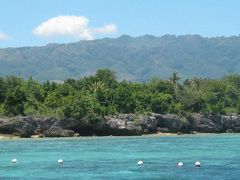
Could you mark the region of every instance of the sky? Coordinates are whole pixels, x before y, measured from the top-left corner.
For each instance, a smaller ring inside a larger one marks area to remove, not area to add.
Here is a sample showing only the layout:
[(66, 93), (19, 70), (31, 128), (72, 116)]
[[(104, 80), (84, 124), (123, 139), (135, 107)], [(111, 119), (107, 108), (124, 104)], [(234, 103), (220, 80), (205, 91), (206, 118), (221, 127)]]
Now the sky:
[(124, 34), (126, 34), (134, 37), (149, 34), (147, 35), (161, 36), (167, 34), (185, 35), (188, 34), (198, 34), (204, 37), (231, 36), (240, 34), (240, 13), (239, 9), (240, 5), (240, 0), (1, 0), (0, 5), (0, 48), (30, 46), (41, 46), (50, 43), (64, 43), (75, 42), (81, 40), (90, 40), (108, 37), (112, 38), (116, 38)]

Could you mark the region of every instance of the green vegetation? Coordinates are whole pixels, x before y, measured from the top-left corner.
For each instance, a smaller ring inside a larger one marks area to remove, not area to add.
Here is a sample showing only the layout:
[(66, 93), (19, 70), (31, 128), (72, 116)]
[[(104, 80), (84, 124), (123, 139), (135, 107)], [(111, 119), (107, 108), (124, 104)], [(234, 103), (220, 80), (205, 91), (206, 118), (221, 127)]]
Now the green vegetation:
[(94, 123), (102, 121), (105, 115), (114, 115), (120, 113), (130, 113), (147, 114), (152, 112), (159, 113), (174, 113), (179, 114), (183, 112), (204, 112), (220, 114), (231, 113), (240, 113), (240, 75), (230, 75), (217, 80), (204, 79), (198, 78), (186, 79), (183, 83), (179, 83), (180, 76), (175, 73), (167, 80), (155, 78), (145, 83), (123, 81), (119, 82), (114, 72), (107, 69), (102, 69), (97, 71), (96, 75), (83, 78), (79, 80), (69, 79), (60, 84), (53, 82), (38, 83), (31, 78), (26, 81), (21, 78), (12, 76), (0, 78), (0, 115), (5, 116), (25, 115), (46, 117), (47, 116), (63, 118), (64, 117), (77, 119), (87, 123)]
[[(116, 39), (105, 38), (105, 39), (89, 41), (82, 41), (74, 43), (64, 44), (51, 44), (41, 47), (32, 47), (12, 48), (0, 49), (0, 76), (7, 76), (11, 75), (20, 76), (26, 79), (32, 76), (34, 80), (42, 82), (49, 80), (64, 80), (70, 78), (78, 79), (86, 76), (93, 75), (97, 69), (107, 68), (117, 72), (119, 80), (135, 81), (140, 82), (147, 81), (152, 77), (156, 77), (167, 78), (171, 76), (172, 72), (178, 72), (185, 78), (199, 77), (206, 78), (220, 78), (226, 74), (240, 74), (240, 36), (208, 38), (205, 38), (198, 35), (187, 35), (183, 36), (167, 35), (160, 37), (156, 37), (147, 35), (134, 38), (124, 35)], [(173, 75), (171, 81), (178, 82), (178, 77)]]

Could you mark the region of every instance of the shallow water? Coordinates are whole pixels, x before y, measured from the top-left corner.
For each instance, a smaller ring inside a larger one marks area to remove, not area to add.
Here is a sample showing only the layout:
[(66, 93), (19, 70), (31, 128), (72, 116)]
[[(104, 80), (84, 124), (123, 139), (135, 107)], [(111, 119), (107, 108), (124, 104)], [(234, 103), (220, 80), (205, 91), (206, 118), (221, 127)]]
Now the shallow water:
[[(154, 136), (132, 137), (102, 137), (78, 138), (21, 139), (17, 140), (0, 140), (0, 179), (212, 179), (239, 179), (240, 175), (240, 134), (223, 134), (221, 135), (191, 135), (160, 137)], [(201, 161), (201, 168), (195, 168), (193, 163), (197, 160)], [(184, 168), (177, 168), (176, 164), (181, 160), (184, 164)], [(143, 160), (145, 164), (141, 167), (137, 166), (137, 160)], [(61, 158), (65, 160), (63, 165), (58, 165), (57, 160)], [(18, 162), (15, 164), (10, 163), (12, 158), (17, 158)]]

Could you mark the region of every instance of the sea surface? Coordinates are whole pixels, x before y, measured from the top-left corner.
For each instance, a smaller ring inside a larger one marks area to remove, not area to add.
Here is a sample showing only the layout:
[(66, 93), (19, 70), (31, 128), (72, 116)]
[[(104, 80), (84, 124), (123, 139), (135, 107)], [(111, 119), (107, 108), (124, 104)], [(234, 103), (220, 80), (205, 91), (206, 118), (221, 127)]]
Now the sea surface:
[[(86, 180), (91, 179), (167, 179), (204, 179), (202, 180), (240, 179), (240, 134), (231, 134), (207, 135), (194, 135), (172, 136), (165, 137), (161, 136), (122, 137), (91, 137), (69, 138), (22, 139), (10, 140), (0, 140), (0, 179), (82, 179)], [(198, 160), (202, 163), (200, 168), (195, 168), (194, 163)], [(177, 164), (181, 160), (184, 164), (184, 168), (178, 168)], [(144, 165), (140, 167), (136, 165), (139, 160), (143, 161)], [(63, 159), (65, 164), (61, 165), (57, 163), (58, 159)], [(10, 161), (15, 158), (19, 161), (15, 165)]]

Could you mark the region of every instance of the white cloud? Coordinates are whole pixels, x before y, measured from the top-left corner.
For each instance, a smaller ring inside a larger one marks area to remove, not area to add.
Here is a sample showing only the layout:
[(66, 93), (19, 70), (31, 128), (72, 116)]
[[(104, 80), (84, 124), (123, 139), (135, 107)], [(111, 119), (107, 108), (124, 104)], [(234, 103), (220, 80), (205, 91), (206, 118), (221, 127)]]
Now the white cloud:
[(115, 24), (109, 24), (102, 27), (94, 28), (90, 28), (88, 24), (89, 22), (88, 18), (87, 18), (83, 16), (58, 16), (50, 19), (42, 23), (37, 27), (34, 29), (33, 33), (38, 36), (43, 37), (55, 37), (59, 36), (64, 37), (70, 37), (78, 39), (89, 40), (95, 39), (94, 38), (94, 36), (98, 34), (105, 33), (112, 33), (117, 31), (117, 28)]
[(7, 40), (11, 38), (6, 34), (2, 32), (0, 32), (0, 40)]
[(117, 31), (117, 26), (114, 24), (110, 24), (106, 25), (102, 27), (93, 29), (93, 32), (98, 33), (112, 33)]

